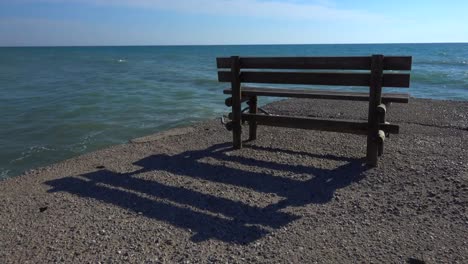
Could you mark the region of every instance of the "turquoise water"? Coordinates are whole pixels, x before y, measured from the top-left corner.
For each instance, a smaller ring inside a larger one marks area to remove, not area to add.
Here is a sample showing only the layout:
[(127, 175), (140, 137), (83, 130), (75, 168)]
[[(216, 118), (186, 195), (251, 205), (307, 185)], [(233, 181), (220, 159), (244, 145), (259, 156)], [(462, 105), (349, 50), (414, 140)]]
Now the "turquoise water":
[(272, 56), (307, 56), (367, 55), (380, 53), (387, 55), (413, 55), (413, 67), (410, 94), (415, 97), (456, 100), (468, 100), (468, 44), (380, 44), (376, 45), (275, 45), (229, 46), (77, 47), (26, 48), (0, 48), (0, 154), (0, 178), (15, 176), (28, 169), (49, 164), (114, 144), (124, 143), (133, 138), (219, 116), (228, 110), (224, 105), (222, 90), (226, 85), (217, 82), (215, 58), (219, 56), (241, 55)]

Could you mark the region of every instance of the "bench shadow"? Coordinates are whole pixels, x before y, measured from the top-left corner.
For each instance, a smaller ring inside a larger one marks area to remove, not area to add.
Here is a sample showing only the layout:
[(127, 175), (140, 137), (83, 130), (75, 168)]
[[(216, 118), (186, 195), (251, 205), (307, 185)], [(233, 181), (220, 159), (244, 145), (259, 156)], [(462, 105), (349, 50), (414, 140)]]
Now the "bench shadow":
[[(156, 220), (165, 222), (184, 229), (190, 229), (193, 234), (191, 241), (204, 241), (210, 239), (215, 239), (230, 243), (243, 244), (252, 242), (279, 228), (297, 220), (299, 216), (280, 210), (292, 206), (302, 206), (313, 203), (323, 204), (331, 200), (335, 191), (360, 180), (366, 168), (361, 160), (338, 157), (330, 155), (313, 155), (309, 157), (345, 161), (345, 165), (329, 170), (297, 165), (291, 165), (231, 155), (231, 144), (217, 144), (206, 149), (194, 151), (187, 151), (173, 156), (162, 154), (149, 156), (133, 163), (142, 169), (129, 173), (117, 173), (104, 168), (90, 173), (62, 178), (45, 182), (52, 187), (48, 192), (64, 192), (114, 205)], [(273, 193), (282, 198), (279, 202), (263, 207), (256, 206), (222, 197), (215, 194), (203, 193), (183, 187), (171, 186), (156, 181), (141, 178), (136, 175), (154, 171), (166, 171), (170, 177), (188, 177), (192, 180), (201, 180), (243, 187), (259, 193)], [(301, 180), (271, 175), (269, 170), (281, 170), (310, 176), (308, 180)], [(235, 164), (265, 168), (267, 172), (258, 172), (239, 168)], [(259, 151), (276, 152), (281, 150), (255, 146), (247, 146)], [(217, 160), (216, 164), (206, 163), (205, 158)], [(288, 149), (287, 154), (299, 154)]]

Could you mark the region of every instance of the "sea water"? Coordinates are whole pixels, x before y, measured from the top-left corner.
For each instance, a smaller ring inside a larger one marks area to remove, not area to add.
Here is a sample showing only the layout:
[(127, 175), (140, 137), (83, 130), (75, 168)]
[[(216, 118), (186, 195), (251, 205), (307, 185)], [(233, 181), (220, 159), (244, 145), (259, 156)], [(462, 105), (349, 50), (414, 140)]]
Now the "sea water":
[[(349, 56), (378, 54), (391, 55), (413, 55), (413, 66), (410, 93), (412, 97), (451, 100), (468, 100), (468, 44), (383, 44), (337, 45), (250, 45), (228, 46), (154, 46), (122, 47), (68, 47), (0, 48), (0, 179), (14, 176), (32, 168), (46, 165), (108, 146), (126, 142), (130, 139), (203, 120), (216, 118), (229, 110), (224, 104), (225, 95), (221, 91), (229, 85), (217, 82), (215, 57), (236, 55), (245, 56)], [(273, 101), (262, 98), (262, 103)]]

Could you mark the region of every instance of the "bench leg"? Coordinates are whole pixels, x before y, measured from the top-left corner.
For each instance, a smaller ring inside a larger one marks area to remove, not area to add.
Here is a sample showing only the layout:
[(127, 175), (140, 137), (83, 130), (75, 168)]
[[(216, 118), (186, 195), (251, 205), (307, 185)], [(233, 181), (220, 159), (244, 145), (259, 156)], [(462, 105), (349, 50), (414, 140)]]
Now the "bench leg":
[[(386, 119), (386, 113), (388, 105), (380, 104), (377, 108), (377, 109), (378, 122), (381, 124), (385, 123)], [(378, 141), (378, 156), (382, 156), (384, 148), (384, 139)], [(381, 136), (380, 134), (379, 136)]]
[(386, 136), (385, 137), (385, 132), (383, 130), (379, 130), (377, 138), (378, 146), (378, 156), (381, 156), (383, 153), (384, 147), (384, 143)]
[(378, 143), (379, 131), (379, 118), (378, 109), (381, 102), (382, 81), (383, 77), (383, 55), (373, 55), (371, 63), (371, 75), (369, 97), (368, 129), (367, 142), (367, 165), (372, 167), (376, 167), (378, 163), (379, 141)]
[(233, 139), (233, 148), (238, 149), (242, 148), (242, 140), (241, 136), (242, 132), (241, 119), (241, 114), (242, 108), (241, 110), (242, 99), (240, 81), (240, 60), (238, 56), (231, 56), (231, 67), (232, 79), (231, 83), (232, 95), (232, 117)]
[(378, 156), (382, 156), (384, 148), (384, 144), (383, 142), (379, 142), (378, 147)]
[[(258, 101), (257, 96), (252, 96), (254, 97), (251, 97), (248, 103), (249, 105), (249, 113), (256, 114), (258, 111)], [(257, 137), (257, 125), (256, 121), (250, 121), (249, 124), (249, 140), (255, 140)]]
[(368, 134), (367, 141), (367, 165), (372, 166), (370, 167), (375, 167), (377, 166), (378, 158), (378, 144), (376, 138), (377, 136), (372, 134)]
[(242, 134), (241, 113), (241, 105), (240, 101), (238, 101), (232, 105), (232, 114), (233, 118), (232, 122), (233, 140), (233, 147), (234, 149), (238, 149), (242, 148)]
[(236, 149), (241, 149), (242, 147), (242, 127), (240, 122), (233, 122), (233, 148)]

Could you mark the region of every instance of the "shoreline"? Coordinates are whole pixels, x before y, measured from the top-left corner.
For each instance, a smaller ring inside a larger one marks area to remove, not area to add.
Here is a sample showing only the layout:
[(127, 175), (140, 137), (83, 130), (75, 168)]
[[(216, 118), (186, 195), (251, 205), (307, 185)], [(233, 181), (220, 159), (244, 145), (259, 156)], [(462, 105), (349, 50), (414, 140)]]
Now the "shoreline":
[[(0, 181), (0, 201), (3, 205), (0, 216), (0, 262), (120, 262), (124, 261), (157, 263), (190, 262), (268, 263), (329, 261), (334, 262), (404, 262), (410, 258), (425, 260), (429, 263), (447, 262), (462, 263), (468, 260), (467, 244), (464, 240), (468, 235), (466, 209), (468, 194), (468, 102), (461, 101), (412, 99), (409, 104), (394, 104), (389, 109), (388, 120), (401, 126), (400, 135), (393, 135), (386, 141), (384, 153), (376, 169), (365, 170), (361, 165), (365, 152), (365, 138), (361, 136), (315, 131), (260, 127), (258, 139), (235, 151), (230, 148), (232, 136), (215, 119), (134, 139), (125, 144), (113, 146), (30, 171), (19, 176)], [(268, 104), (265, 108), (274, 113), (349, 119), (365, 119), (367, 114), (366, 102), (291, 99)]]
[[(59, 163), (66, 161), (70, 159), (74, 159), (94, 152), (99, 151), (116, 146), (122, 145), (129, 144), (136, 140), (139, 140), (145, 138), (155, 138), (160, 137), (157, 135), (163, 135), (167, 132), (168, 133), (173, 133), (169, 131), (176, 130), (188, 128), (194, 125), (192, 124), (185, 124), (187, 125), (182, 125), (157, 132), (139, 137), (127, 140), (127, 141), (120, 144), (106, 146), (106, 147), (88, 152), (83, 153), (76, 156), (72, 157), (59, 161), (49, 164), (41, 166), (28, 169), (19, 174), (13, 176), (9, 176), (4, 178), (0, 178), (0, 183), (5, 180), (22, 176), (26, 174), (30, 174), (31, 171), (41, 170), (42, 169), (53, 165)], [(437, 99), (430, 98), (410, 97), (410, 104), (412, 100), (423, 100), (439, 102), (463, 104), (466, 103), (468, 104), (468, 100), (459, 100)], [(267, 107), (281, 101), (289, 100), (291, 99), (282, 99), (274, 102), (268, 103), (263, 107)], [(208, 119), (197, 122), (199, 123), (210, 122), (218, 119)], [(230, 109), (226, 107), (226, 113)]]

